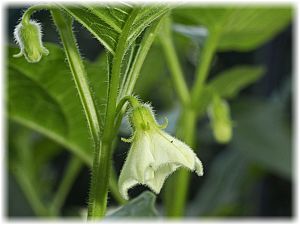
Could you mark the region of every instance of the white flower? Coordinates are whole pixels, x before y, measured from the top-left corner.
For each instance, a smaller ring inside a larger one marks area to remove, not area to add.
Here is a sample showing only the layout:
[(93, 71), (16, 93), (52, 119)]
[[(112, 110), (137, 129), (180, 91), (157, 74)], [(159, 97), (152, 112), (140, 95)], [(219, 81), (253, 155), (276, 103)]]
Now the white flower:
[(119, 180), (119, 189), (122, 196), (126, 199), (128, 199), (128, 189), (129, 189), (138, 184), (146, 185), (157, 194), (159, 193), (167, 177), (180, 167), (184, 167), (192, 171), (196, 171), (199, 176), (203, 176), (203, 169), (202, 164), (190, 147), (179, 140), (171, 136), (162, 130), (162, 126), (156, 122), (151, 109), (148, 105), (140, 105), (140, 107), (134, 108), (130, 114), (130, 118), (134, 131), (133, 137), (129, 140), (124, 140), (128, 142), (132, 142), (127, 158), (121, 172)]

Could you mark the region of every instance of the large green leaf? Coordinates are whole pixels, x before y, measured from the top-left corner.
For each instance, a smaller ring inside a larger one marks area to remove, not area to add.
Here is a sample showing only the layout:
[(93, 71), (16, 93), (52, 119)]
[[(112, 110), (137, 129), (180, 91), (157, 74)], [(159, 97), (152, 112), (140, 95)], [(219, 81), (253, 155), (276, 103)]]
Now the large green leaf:
[[(122, 32), (123, 27), (132, 11), (133, 7), (128, 4), (116, 6), (110, 5), (96, 6), (88, 5), (66, 6), (62, 6), (65, 10), (86, 28), (101, 42), (110, 53), (114, 54), (118, 41), (119, 37)], [(142, 32), (148, 26), (155, 20), (168, 11), (168, 8), (165, 6), (159, 6), (155, 5), (153, 6), (147, 6), (141, 7), (139, 12), (132, 25), (130, 31), (130, 33), (127, 38), (127, 42), (128, 48)]]
[(155, 196), (152, 192), (148, 191), (144, 191), (144, 192), (134, 199), (132, 200), (110, 215), (109, 214), (108, 218), (125, 217), (152, 217), (157, 216), (157, 212), (154, 206), (156, 197)]
[[(8, 91), (7, 100), (9, 117), (18, 122), (42, 133), (70, 149), (87, 162), (91, 164), (91, 141), (88, 130), (87, 124), (77, 92), (68, 67), (65, 61), (65, 54), (60, 48), (52, 44), (47, 44), (50, 54), (46, 57), (36, 64), (30, 64), (23, 58), (15, 58), (11, 56), (19, 50), (17, 48), (9, 47), (8, 56)], [(106, 99), (107, 85), (106, 63), (100, 63), (94, 64), (86, 62), (86, 66), (91, 85), (94, 91), (97, 106), (100, 114), (103, 110), (103, 106), (102, 102)]]
[(292, 12), (291, 7), (285, 6), (278, 7), (254, 6), (247, 6), (227, 7), (223, 6), (219, 7), (211, 7), (185, 7), (179, 8), (173, 11), (174, 21), (180, 23), (190, 25), (204, 26), (211, 32), (217, 32), (219, 36), (218, 49), (221, 51), (235, 50), (240, 51), (246, 51), (254, 49), (258, 47), (269, 40), (289, 24), (292, 16)]

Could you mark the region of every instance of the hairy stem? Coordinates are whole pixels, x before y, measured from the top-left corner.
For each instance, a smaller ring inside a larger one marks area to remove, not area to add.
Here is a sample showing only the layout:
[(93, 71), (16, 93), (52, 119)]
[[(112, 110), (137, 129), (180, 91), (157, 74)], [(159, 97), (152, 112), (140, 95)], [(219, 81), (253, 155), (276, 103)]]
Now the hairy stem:
[(24, 13), (22, 17), (22, 23), (24, 24), (29, 23), (31, 15), (35, 12), (41, 10), (47, 9), (51, 9), (53, 7), (50, 5), (45, 4), (41, 4), (39, 5), (35, 5), (28, 8)]
[(72, 22), (71, 18), (65, 16), (57, 9), (52, 9), (52, 15), (60, 35), (64, 48), (72, 75), (83, 107), (84, 111), (89, 127), (93, 140), (95, 146), (97, 146), (100, 138), (100, 125), (99, 120), (96, 109), (88, 83), (87, 76), (83, 63), (81, 59), (79, 51), (77, 47), (76, 41), (72, 31)]
[(100, 125), (97, 113), (87, 81), (86, 73), (77, 48), (75, 38), (72, 31), (72, 19), (64, 16), (58, 9), (52, 9), (52, 15), (61, 37), (67, 57), (68, 61), (78, 92), (92, 136), (94, 145), (94, 156), (92, 171), (92, 178), (89, 204), (88, 217), (94, 219), (105, 215), (108, 183), (109, 177), (110, 153), (110, 147), (112, 145), (108, 142), (102, 142), (100, 139)]
[(122, 62), (127, 46), (127, 40), (130, 30), (132, 24), (138, 13), (138, 9), (136, 7), (130, 15), (125, 24), (122, 32), (119, 38), (115, 53), (113, 57), (111, 65), (112, 65), (109, 83), (107, 109), (104, 124), (104, 129), (102, 139), (99, 146), (99, 150), (96, 152), (93, 163), (92, 176), (92, 180), (89, 199), (88, 218), (92, 220), (103, 217), (106, 211), (108, 185), (111, 163), (111, 152), (112, 142), (114, 138), (114, 123), (116, 111), (119, 85), (120, 78), (121, 72)]
[[(132, 94), (135, 84), (137, 80), (143, 64), (149, 50), (160, 28), (162, 19), (160, 17), (157, 21), (150, 25), (143, 37), (143, 39), (136, 54), (133, 64), (129, 71), (123, 86), (120, 91), (119, 97), (120, 99), (125, 96), (129, 96)], [(121, 108), (117, 112), (121, 111), (117, 117), (115, 124), (115, 133), (118, 130), (125, 112), (127, 103), (123, 103)]]
[(153, 22), (147, 30), (143, 37), (143, 39), (136, 54), (133, 64), (134, 66), (131, 67), (125, 84), (123, 90), (120, 95), (120, 97), (131, 95), (133, 91), (135, 84), (137, 80), (143, 64), (149, 50), (159, 30), (161, 23), (162, 19), (160, 18), (156, 20), (158, 21)]

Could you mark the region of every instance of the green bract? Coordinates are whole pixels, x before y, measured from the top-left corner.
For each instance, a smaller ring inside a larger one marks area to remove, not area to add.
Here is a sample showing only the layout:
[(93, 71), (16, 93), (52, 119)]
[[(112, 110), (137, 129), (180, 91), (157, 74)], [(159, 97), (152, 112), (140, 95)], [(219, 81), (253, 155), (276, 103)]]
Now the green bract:
[(32, 20), (31, 20), (27, 22), (20, 22), (16, 27), (14, 32), (14, 36), (16, 41), (20, 48), (20, 53), (19, 53), (13, 56), (16, 57), (20, 57), (24, 55), (27, 61), (31, 63), (34, 63), (39, 62), (42, 57), (42, 55), (48, 55), (49, 51), (44, 47), (41, 39), (42, 39), (41, 27), (40, 24)]
[(122, 139), (127, 142), (132, 142), (127, 158), (120, 175), (119, 182), (119, 189), (122, 196), (126, 199), (128, 199), (128, 189), (138, 184), (142, 184), (147, 186), (156, 193), (158, 194), (160, 191), (166, 178), (180, 167), (184, 167), (192, 171), (196, 171), (199, 176), (203, 176), (203, 167), (201, 162), (191, 148), (179, 140), (171, 136), (162, 130), (165, 125), (159, 125), (155, 120), (154, 115), (150, 106), (144, 104), (137, 107), (133, 108), (129, 115), (132, 126), (134, 130), (134, 135), (130, 140)]

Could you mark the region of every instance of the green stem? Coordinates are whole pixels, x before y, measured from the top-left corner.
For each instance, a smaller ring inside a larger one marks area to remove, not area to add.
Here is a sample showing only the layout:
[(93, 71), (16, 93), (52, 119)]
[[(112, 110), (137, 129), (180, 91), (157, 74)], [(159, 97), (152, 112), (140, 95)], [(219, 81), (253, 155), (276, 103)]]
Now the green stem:
[[(192, 100), (189, 107), (184, 107), (184, 109), (178, 129), (181, 133), (177, 135), (183, 139), (183, 140), (192, 147), (194, 146), (194, 138), (196, 130), (197, 114), (195, 110), (195, 105), (199, 103), (201, 99), (201, 96), (204, 83), (207, 78), (213, 57), (216, 50), (219, 36), (219, 32), (215, 31), (211, 32), (207, 39), (202, 53), (200, 59), (198, 67), (196, 71), (196, 80), (192, 90), (191, 95)], [(187, 197), (187, 193), (190, 175), (187, 171), (180, 170), (175, 176), (171, 182), (172, 186), (169, 192), (166, 197), (169, 202), (167, 205), (167, 215), (173, 217), (180, 217), (184, 215), (184, 211)], [(172, 198), (169, 194), (176, 195), (176, 198)], [(174, 58), (175, 53), (170, 53)], [(173, 59), (166, 55), (170, 60)], [(180, 89), (177, 88), (179, 92), (180, 94)], [(173, 188), (176, 187), (176, 190)]]
[[(162, 19), (158, 19), (157, 21), (151, 24), (144, 35), (138, 51), (136, 54), (134, 61), (131, 67), (126, 80), (123, 87), (120, 87), (120, 93), (119, 98), (123, 98), (122, 97), (131, 95), (133, 91), (136, 82), (145, 59), (154, 40), (159, 30), (161, 23)], [(115, 123), (115, 132), (117, 132), (121, 123), (124, 114), (126, 109), (126, 102), (119, 111), (120, 111)]]
[(35, 12), (41, 10), (47, 9), (51, 9), (52, 7), (51, 5), (43, 4), (39, 5), (35, 5), (28, 8), (24, 13), (22, 17), (22, 23), (24, 24), (29, 23), (31, 15)]
[(216, 31), (211, 31), (207, 38), (205, 42), (204, 48), (199, 61), (197, 70), (196, 71), (196, 79), (194, 85), (192, 89), (192, 103), (194, 107), (200, 99), (204, 83), (208, 77), (209, 71), (214, 54), (217, 48), (218, 41), (219, 37), (219, 33), (216, 29)]
[(72, 22), (71, 18), (65, 16), (57, 9), (52, 9), (51, 11), (55, 23), (59, 32), (64, 48), (67, 58), (72, 75), (80, 98), (89, 127), (93, 140), (95, 148), (98, 145), (100, 137), (100, 124), (98, 120), (97, 112), (95, 106), (87, 79), (87, 75), (82, 61), (80, 55), (72, 29)]
[(124, 85), (121, 90), (120, 97), (131, 95), (133, 91), (135, 84), (137, 80), (143, 64), (145, 59), (152, 44), (159, 30), (161, 23), (162, 19), (160, 18), (155, 22), (150, 25), (143, 37), (143, 39), (136, 54), (133, 64), (133, 65), (130, 69), (126, 82)]
[[(201, 97), (203, 85), (207, 77), (213, 56), (216, 50), (219, 36), (217, 31), (211, 33), (206, 41), (200, 60), (199, 65), (196, 71), (196, 80), (191, 93), (189, 93), (179, 61), (176, 55), (176, 52), (173, 44), (170, 26), (171, 21), (166, 18), (164, 33), (160, 37), (160, 39), (168, 65), (171, 71), (171, 75), (175, 88), (177, 94), (180, 98), (183, 110), (180, 122), (178, 128), (178, 136), (182, 138), (186, 143), (193, 147), (194, 145), (194, 138), (196, 130), (197, 115), (195, 110), (195, 106)], [(187, 197), (187, 193), (190, 175), (187, 171), (181, 170), (170, 179), (165, 190), (166, 212), (169, 217), (179, 217), (183, 216)]]
[[(122, 62), (127, 46), (127, 39), (129, 35), (132, 23), (133, 23), (135, 19), (138, 14), (139, 10), (138, 7), (137, 9), (136, 7), (130, 15), (124, 26), (122, 33), (120, 36), (115, 53), (114, 57), (113, 58), (111, 75), (109, 89), (108, 101), (107, 105), (107, 109), (105, 121), (105, 126), (104, 130), (112, 130), (113, 125), (115, 117), (115, 112), (117, 104), (118, 91), (119, 87), (119, 83), (121, 72)], [(105, 134), (103, 134), (103, 141), (106, 142), (111, 142), (111, 132), (105, 132)]]
[(95, 156), (93, 164), (92, 175), (92, 180), (89, 199), (88, 218), (94, 220), (100, 218), (104, 216), (106, 211), (108, 184), (109, 177), (111, 164), (111, 151), (112, 141), (114, 137), (114, 123), (117, 104), (118, 91), (121, 72), (122, 62), (127, 46), (127, 39), (129, 35), (132, 24), (138, 13), (139, 9), (135, 8), (131, 13), (124, 26), (121, 34), (119, 38), (114, 57), (113, 57), (111, 74), (110, 75), (108, 96), (107, 109), (105, 119), (103, 136), (99, 147), (99, 151), (95, 151)]
[(173, 83), (178, 96), (183, 106), (189, 104), (190, 98), (190, 94), (184, 78), (184, 75), (181, 68), (175, 49), (172, 39), (172, 35), (170, 25), (171, 23), (169, 16), (165, 17), (164, 32), (159, 36), (166, 59), (171, 73)]
[(133, 96), (126, 96), (122, 98), (118, 104), (116, 110), (116, 115), (121, 112), (121, 110), (126, 103), (127, 102), (129, 102), (133, 108), (135, 108), (139, 106), (140, 105), (137, 99)]
[(63, 175), (63, 179), (59, 186), (54, 198), (50, 207), (50, 211), (54, 213), (54, 214), (58, 214), (66, 198), (68, 193), (78, 174), (83, 165), (83, 164), (82, 160), (75, 156), (72, 156), (72, 157), (68, 165), (64, 174)]
[[(86, 78), (86, 74), (76, 44), (75, 39), (73, 35), (71, 23), (71, 18), (66, 17), (58, 10), (52, 10), (52, 15), (54, 19), (55, 23), (58, 28), (65, 50), (71, 71), (80, 97), (93, 139), (94, 145), (94, 157), (92, 169), (91, 187), (89, 196), (88, 217), (90, 219), (94, 219), (102, 217), (105, 215), (107, 200), (107, 196), (110, 171), (110, 163), (111, 137), (109, 136), (112, 126), (108, 126), (112, 123), (110, 122), (114, 117), (114, 108), (118, 87), (118, 77), (116, 80), (116, 76), (112, 76), (112, 80), (110, 82), (110, 86), (108, 102), (108, 108), (106, 116), (104, 133), (103, 134), (103, 140), (100, 140), (100, 127), (97, 114), (95, 107)], [(121, 66), (122, 58), (121, 58), (119, 63), (113, 64), (115, 66)], [(119, 56), (117, 52), (115, 56)], [(116, 71), (112, 72), (116, 74)]]

